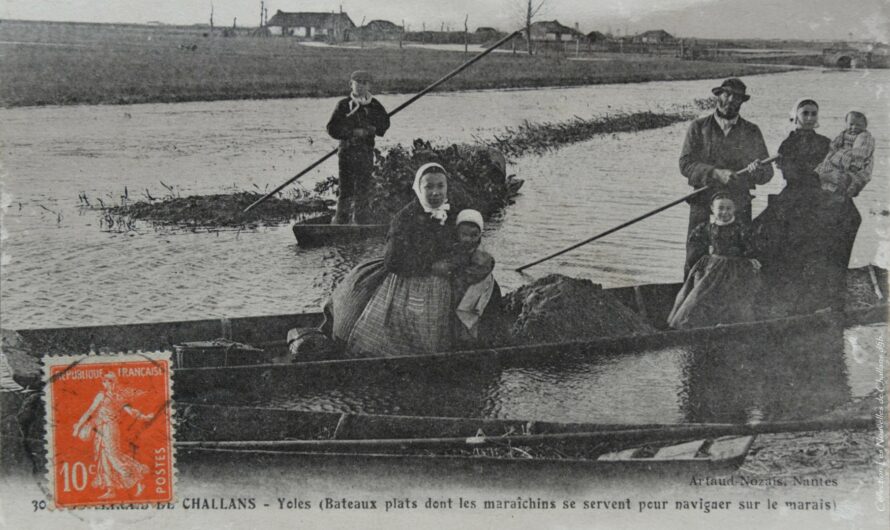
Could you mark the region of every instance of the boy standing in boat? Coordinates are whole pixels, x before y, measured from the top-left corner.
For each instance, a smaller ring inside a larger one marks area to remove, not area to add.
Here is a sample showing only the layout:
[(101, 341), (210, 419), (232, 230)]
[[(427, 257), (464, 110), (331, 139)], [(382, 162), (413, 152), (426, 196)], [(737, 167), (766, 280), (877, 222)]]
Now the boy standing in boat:
[(340, 141), (339, 154), (339, 194), (335, 216), (332, 222), (336, 224), (348, 224), (352, 221), (359, 224), (367, 222), (368, 212), (363, 203), (369, 193), (374, 159), (375, 136), (383, 136), (391, 124), (387, 111), (371, 94), (372, 77), (367, 71), (354, 71), (350, 78), (351, 90), (350, 96), (339, 101), (327, 125), (327, 130), (330, 136)]
[[(758, 185), (766, 184), (773, 176), (772, 165), (759, 163), (770, 156), (760, 130), (756, 125), (741, 118), (739, 112), (742, 104), (751, 98), (746, 93), (746, 85), (738, 78), (730, 78), (711, 90), (718, 100), (714, 113), (694, 120), (687, 132), (679, 161), (681, 173), (695, 190), (705, 187), (711, 188), (708, 192), (700, 193), (690, 201), (690, 211), (687, 235), (687, 240), (696, 227), (708, 221), (710, 216), (710, 199), (716, 193), (727, 193), (736, 206), (736, 218), (744, 224), (751, 224), (751, 191)], [(688, 243), (684, 277), (688, 276), (690, 269), (704, 254), (702, 250)], [(745, 168), (745, 174), (739, 174)]]

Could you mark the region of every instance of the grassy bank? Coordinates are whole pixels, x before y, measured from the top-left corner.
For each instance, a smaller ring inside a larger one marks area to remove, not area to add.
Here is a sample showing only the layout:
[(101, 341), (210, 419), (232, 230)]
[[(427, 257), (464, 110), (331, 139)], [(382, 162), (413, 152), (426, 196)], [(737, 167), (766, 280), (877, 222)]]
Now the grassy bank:
[[(0, 105), (7, 107), (66, 104), (115, 104), (211, 100), (333, 96), (345, 93), (350, 72), (360, 67), (376, 73), (376, 92), (417, 92), (466, 60), (464, 53), (412, 48), (365, 49), (305, 46), (286, 38), (204, 37), (201, 29), (22, 22), (4, 21), (0, 26), (0, 80)], [(442, 86), (440, 90), (452, 90), (579, 85), (725, 77), (782, 71), (782, 67), (691, 61), (668, 58), (604, 54), (595, 60), (572, 60), (496, 52), (476, 66)]]

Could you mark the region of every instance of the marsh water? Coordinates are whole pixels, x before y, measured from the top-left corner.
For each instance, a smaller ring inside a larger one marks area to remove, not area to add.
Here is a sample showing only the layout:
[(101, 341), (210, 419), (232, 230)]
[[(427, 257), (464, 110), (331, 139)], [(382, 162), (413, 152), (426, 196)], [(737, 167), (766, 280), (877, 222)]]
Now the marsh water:
[[(315, 311), (338, 277), (359, 261), (380, 253), (381, 241), (307, 250), (297, 247), (289, 226), (215, 232), (162, 229), (140, 224), (133, 230), (107, 229), (96, 210), (82, 207), (81, 195), (95, 205), (153, 196), (220, 193), (235, 190), (261, 191), (275, 186), (336, 145), (323, 131), (335, 98), (195, 103), (0, 109), (2, 152), (2, 326), (7, 329), (196, 319)], [(690, 351), (629, 352), (602, 362), (504, 369), (477, 384), (447, 384), (472, 405), (442, 409), (442, 414), (478, 414), (549, 419), (645, 421), (682, 421), (701, 416), (689, 413), (690, 394), (725, 385), (727, 374), (748, 370), (750, 385), (772, 376), (770, 388), (753, 393), (779, 402), (804, 404), (834, 391), (809, 392), (799, 380), (825, 383), (845, 398), (866, 394), (877, 385), (880, 326), (847, 331), (846, 341), (831, 343), (836, 360), (817, 373), (807, 363), (768, 373), (750, 372), (751, 363), (769, 366), (770, 358), (717, 368), (690, 361)], [(520, 198), (486, 229), (484, 244), (498, 261), (497, 280), (509, 291), (529, 280), (511, 269), (689, 193), (676, 165), (687, 123), (666, 128), (600, 137), (544, 155), (512, 159), (509, 171), (526, 180)], [(669, 109), (709, 95), (715, 79), (567, 88), (431, 94), (398, 115), (380, 148), (421, 138), (441, 143), (483, 140), (522, 123), (600, 117), (611, 113)], [(746, 77), (753, 99), (742, 108), (743, 115), (760, 126), (772, 153), (787, 134), (789, 106), (800, 96), (809, 96), (821, 102), (820, 133), (833, 138), (843, 127), (843, 115), (852, 106), (866, 111), (877, 145), (874, 179), (856, 201), (863, 218), (851, 265), (887, 264), (890, 220), (886, 198), (890, 128), (890, 71), (806, 71)], [(530, 270), (532, 278), (552, 273), (588, 278), (607, 287), (681, 280), (687, 209), (685, 204)], [(279, 400), (287, 405), (406, 412), (401, 405), (355, 402), (363, 393), (340, 389), (347, 397), (320, 394), (302, 401)], [(766, 206), (766, 196), (782, 189), (778, 174), (770, 184), (758, 189), (754, 213)], [(336, 164), (330, 161), (302, 179), (306, 187), (336, 172)], [(707, 401), (719, 411), (728, 398), (738, 405), (744, 390), (731, 398), (711, 392)], [(787, 415), (752, 398), (750, 414)], [(408, 95), (381, 95), (382, 104), (392, 109)], [(705, 381), (689, 390), (690, 375), (704, 375)]]

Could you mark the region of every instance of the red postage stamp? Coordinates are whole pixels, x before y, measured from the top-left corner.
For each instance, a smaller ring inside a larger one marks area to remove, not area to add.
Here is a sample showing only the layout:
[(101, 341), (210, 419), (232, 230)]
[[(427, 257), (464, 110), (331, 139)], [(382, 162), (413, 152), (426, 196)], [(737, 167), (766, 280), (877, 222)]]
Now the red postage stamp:
[(121, 355), (62, 356), (45, 358), (46, 398), (47, 473), (53, 502), (59, 508), (140, 503), (171, 502), (173, 497), (175, 455), (173, 451), (172, 390), (169, 353), (140, 353)]

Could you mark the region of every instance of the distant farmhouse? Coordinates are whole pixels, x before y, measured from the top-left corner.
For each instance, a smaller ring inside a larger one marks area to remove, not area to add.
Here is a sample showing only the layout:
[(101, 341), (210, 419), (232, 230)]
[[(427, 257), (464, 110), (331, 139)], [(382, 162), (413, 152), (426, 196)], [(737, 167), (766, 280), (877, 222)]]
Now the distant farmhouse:
[(311, 40), (323, 40), (340, 41), (345, 40), (348, 31), (355, 29), (355, 25), (346, 12), (334, 13), (300, 12), (288, 13), (278, 10), (266, 24), (271, 35), (284, 36), (289, 36)]
[(652, 30), (641, 33), (633, 37), (632, 41), (636, 43), (649, 44), (672, 44), (676, 42), (676, 38), (664, 30)]
[(356, 41), (360, 40), (371, 41), (399, 40), (403, 34), (403, 27), (386, 20), (373, 20), (362, 26), (347, 30), (347, 40)]
[(532, 23), (530, 27), (531, 41), (540, 41), (561, 42), (573, 41), (577, 39), (584, 39), (585, 37), (581, 32), (576, 29), (561, 24), (556, 20), (550, 21), (541, 21)]

